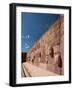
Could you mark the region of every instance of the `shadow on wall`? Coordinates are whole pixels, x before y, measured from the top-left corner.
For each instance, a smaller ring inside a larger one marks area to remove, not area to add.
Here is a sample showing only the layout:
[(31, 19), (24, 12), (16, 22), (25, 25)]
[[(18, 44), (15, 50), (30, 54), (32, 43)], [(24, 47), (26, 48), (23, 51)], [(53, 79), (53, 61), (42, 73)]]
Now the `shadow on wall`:
[(27, 53), (23, 52), (21, 53), (22, 63), (25, 62), (26, 62)]

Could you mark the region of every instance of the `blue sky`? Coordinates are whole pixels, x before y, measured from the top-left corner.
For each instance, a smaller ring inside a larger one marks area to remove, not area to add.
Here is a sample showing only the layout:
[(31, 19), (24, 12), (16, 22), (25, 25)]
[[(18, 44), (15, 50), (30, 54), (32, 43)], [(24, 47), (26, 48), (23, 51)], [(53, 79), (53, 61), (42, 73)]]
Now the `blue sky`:
[(29, 50), (40, 37), (47, 31), (50, 27), (59, 17), (59, 15), (57, 14), (51, 14), (37, 13), (28, 13), (22, 12), (21, 15), (21, 51), (24, 52), (28, 52)]

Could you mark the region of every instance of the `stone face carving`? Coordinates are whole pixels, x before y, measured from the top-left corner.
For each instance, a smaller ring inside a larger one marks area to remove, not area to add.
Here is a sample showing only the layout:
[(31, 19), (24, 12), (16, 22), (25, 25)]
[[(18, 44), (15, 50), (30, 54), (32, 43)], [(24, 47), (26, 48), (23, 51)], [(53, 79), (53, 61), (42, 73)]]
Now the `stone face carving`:
[[(51, 27), (41, 38), (37, 41), (29, 51), (27, 54), (27, 58), (28, 62), (30, 59), (30, 63), (32, 61), (34, 65), (36, 65), (43, 68), (44, 69), (49, 70), (58, 74), (63, 75), (64, 73), (64, 16), (61, 16)], [(28, 58), (29, 57), (31, 58)]]

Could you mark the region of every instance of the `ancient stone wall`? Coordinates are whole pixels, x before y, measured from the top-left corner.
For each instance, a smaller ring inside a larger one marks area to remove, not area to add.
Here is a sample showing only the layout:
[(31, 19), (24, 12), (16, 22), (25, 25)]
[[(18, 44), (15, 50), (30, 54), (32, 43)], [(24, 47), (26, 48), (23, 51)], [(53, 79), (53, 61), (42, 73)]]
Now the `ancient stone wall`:
[(60, 16), (60, 17), (48, 30), (34, 45), (29, 51), (27, 55), (27, 61), (28, 61), (33, 64), (41, 68), (51, 71), (60, 75), (63, 75), (64, 73), (64, 16)]

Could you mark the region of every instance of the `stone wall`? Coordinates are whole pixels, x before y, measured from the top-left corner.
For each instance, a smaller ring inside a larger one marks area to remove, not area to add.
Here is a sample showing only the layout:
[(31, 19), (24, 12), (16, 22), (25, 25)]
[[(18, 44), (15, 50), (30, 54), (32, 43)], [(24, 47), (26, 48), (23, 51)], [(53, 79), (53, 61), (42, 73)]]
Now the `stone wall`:
[(29, 51), (27, 55), (27, 61), (41, 68), (51, 71), (60, 75), (63, 75), (64, 73), (64, 16), (60, 16), (60, 17), (48, 30), (34, 45)]

